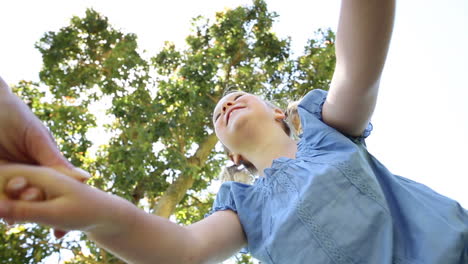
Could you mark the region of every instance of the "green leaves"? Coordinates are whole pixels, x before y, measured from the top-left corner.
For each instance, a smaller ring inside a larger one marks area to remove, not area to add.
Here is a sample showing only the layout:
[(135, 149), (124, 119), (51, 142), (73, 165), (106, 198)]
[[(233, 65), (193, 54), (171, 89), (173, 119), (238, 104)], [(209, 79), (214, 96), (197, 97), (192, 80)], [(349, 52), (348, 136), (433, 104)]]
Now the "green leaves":
[[(41, 81), (48, 85), (56, 97), (67, 96), (75, 98), (93, 88), (98, 86), (104, 94), (112, 94), (118, 91), (125, 92), (123, 84), (135, 86), (141, 85), (146, 78), (147, 68), (146, 62), (141, 58), (137, 51), (136, 34), (123, 34), (110, 26), (107, 19), (92, 9), (87, 9), (85, 18), (73, 17), (69, 26), (61, 28), (58, 32), (47, 32), (35, 46), (43, 55), (43, 67), (40, 73)], [(92, 92), (92, 97), (87, 99), (98, 99)]]
[(302, 91), (302, 95), (312, 87), (320, 89), (328, 90), (329, 85), (334, 71), (336, 61), (335, 54), (335, 34), (329, 29), (327, 30), (318, 30), (316, 33), (316, 38), (310, 39), (305, 49), (305, 55), (298, 57), (295, 73), (296, 71), (296, 77), (293, 81), (293, 85), (298, 88), (299, 91)]
[(3, 223), (0, 223), (0, 264), (22, 263), (27, 264), (34, 264), (38, 263), (43, 259), (60, 250), (61, 245), (53, 242), (49, 230), (32, 225), (19, 225), (8, 227)]

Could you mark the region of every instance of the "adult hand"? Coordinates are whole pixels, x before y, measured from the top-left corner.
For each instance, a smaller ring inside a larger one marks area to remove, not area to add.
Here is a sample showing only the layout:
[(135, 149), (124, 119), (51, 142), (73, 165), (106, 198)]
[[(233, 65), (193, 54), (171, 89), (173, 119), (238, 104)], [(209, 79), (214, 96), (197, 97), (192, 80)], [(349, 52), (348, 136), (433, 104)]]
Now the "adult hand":
[[(59, 151), (53, 138), (47, 129), (42, 123), (31, 111), (27, 105), (11, 92), (10, 88), (0, 76), (0, 159), (1, 163), (10, 162), (18, 163), (35, 164), (50, 167), (61, 170), (67, 170), (66, 174), (82, 182), (86, 181), (90, 176), (75, 168)], [(29, 190), (24, 190), (26, 197), (34, 199), (42, 199), (36, 190)], [(55, 230), (55, 235), (60, 238), (66, 234), (64, 232)], [(20, 193), (19, 198), (25, 198)]]
[(52, 137), (47, 129), (35, 115), (31, 111), (28, 106), (15, 95), (11, 93), (10, 88), (0, 76), (0, 160), (18, 163), (34, 164), (52, 167), (63, 167), (71, 169), (74, 168), (60, 153)]

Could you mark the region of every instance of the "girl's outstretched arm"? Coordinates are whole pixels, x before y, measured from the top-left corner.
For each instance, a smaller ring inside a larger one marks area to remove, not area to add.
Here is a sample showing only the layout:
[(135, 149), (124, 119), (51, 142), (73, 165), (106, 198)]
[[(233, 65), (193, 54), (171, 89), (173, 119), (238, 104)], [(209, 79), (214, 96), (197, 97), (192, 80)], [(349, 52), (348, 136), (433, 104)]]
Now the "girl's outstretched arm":
[(344, 133), (353, 136), (359, 136), (365, 129), (375, 108), (380, 80), (388, 50), (393, 27), (395, 10), (395, 0), (343, 0), (342, 2), (336, 40), (336, 66), (327, 98), (323, 108), (323, 118), (326, 123)]
[[(91, 240), (95, 241), (102, 247), (130, 263), (214, 263), (235, 253), (246, 241), (237, 215), (229, 211), (218, 212), (207, 218), (189, 227), (180, 226), (164, 218), (146, 213), (124, 199), (104, 192), (81, 183), (50, 168), (13, 164), (0, 166), (0, 218), (6, 218), (16, 222), (21, 221), (33, 222), (47, 225), (65, 230), (80, 230), (85, 232)], [(9, 199), (5, 188), (11, 180), (20, 177), (26, 178), (28, 185), (42, 190), (45, 197), (45, 201), (21, 201)]]

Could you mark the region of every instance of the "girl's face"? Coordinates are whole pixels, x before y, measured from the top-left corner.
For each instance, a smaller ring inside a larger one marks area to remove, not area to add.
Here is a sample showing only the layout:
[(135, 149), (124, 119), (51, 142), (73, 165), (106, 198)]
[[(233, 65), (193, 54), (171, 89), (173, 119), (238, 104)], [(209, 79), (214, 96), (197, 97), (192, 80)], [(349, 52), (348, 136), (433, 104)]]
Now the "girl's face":
[(271, 130), (270, 126), (275, 123), (275, 119), (277, 119), (277, 111), (268, 106), (261, 98), (251, 94), (243, 92), (234, 92), (223, 97), (218, 103), (213, 112), (213, 121), (216, 134), (222, 143), (233, 152), (242, 152), (242, 147), (246, 144), (250, 144), (255, 141), (258, 136), (263, 136)]

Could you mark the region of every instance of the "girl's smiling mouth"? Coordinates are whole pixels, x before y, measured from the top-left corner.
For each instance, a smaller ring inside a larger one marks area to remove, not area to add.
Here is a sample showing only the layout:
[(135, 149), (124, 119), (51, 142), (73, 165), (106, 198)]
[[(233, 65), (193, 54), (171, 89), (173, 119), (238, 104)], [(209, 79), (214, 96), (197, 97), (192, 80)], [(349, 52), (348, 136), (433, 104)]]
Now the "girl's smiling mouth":
[(226, 125), (228, 124), (230, 117), (232, 113), (233, 112), (237, 110), (245, 108), (246, 107), (242, 107), (238, 106), (240, 107), (233, 107), (230, 109), (228, 111), (226, 115)]

